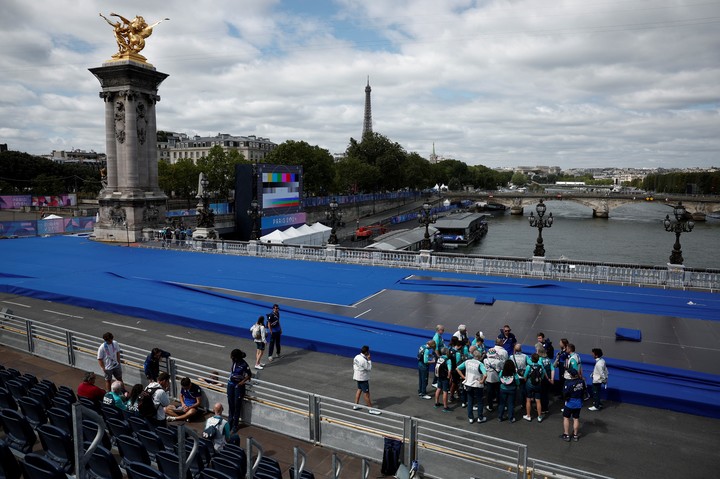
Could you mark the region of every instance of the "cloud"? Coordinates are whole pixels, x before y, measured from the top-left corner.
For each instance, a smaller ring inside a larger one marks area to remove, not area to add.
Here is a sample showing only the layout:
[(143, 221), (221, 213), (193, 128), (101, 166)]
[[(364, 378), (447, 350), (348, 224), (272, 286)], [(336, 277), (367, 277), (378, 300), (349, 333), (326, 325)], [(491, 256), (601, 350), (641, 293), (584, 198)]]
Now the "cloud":
[[(303, 140), (337, 153), (346, 150), (350, 137), (359, 138), (362, 129), (365, 83), (370, 76), (374, 130), (428, 158), (434, 144), (438, 155), (493, 167), (521, 165), (672, 167), (719, 165), (720, 69), (718, 65), (720, 5), (715, 2), (679, 3), (665, 1), (590, 3), (578, 0), (507, 1), (433, 0), (242, 1), (146, 2), (131, 0), (114, 7), (127, 18), (142, 14), (150, 23), (169, 16), (171, 20), (157, 26), (142, 53), (159, 70), (170, 75), (159, 87), (158, 129), (209, 135), (224, 133), (265, 136), (278, 143), (288, 139)], [(47, 155), (52, 149), (73, 147), (104, 152), (104, 106), (98, 95), (101, 86), (87, 69), (99, 66), (117, 50), (110, 27), (97, 13), (109, 14), (107, 2), (55, 0), (51, 10), (41, 2), (7, 1), (0, 22), (0, 142), (18, 150)]]

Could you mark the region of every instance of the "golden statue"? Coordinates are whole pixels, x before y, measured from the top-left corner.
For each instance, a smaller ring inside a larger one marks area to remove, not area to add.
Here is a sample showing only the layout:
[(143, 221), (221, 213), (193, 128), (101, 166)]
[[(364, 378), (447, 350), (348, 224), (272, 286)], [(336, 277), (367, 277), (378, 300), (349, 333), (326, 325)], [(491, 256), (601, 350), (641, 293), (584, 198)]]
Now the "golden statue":
[(114, 35), (119, 49), (118, 53), (111, 56), (115, 59), (130, 59), (145, 62), (146, 58), (138, 53), (145, 48), (145, 39), (152, 34), (153, 28), (165, 20), (170, 20), (166, 18), (150, 25), (149, 26), (142, 16), (137, 16), (130, 20), (122, 16), (112, 12), (109, 16), (119, 18), (120, 21), (114, 22), (109, 19), (101, 13), (99, 14), (114, 30)]

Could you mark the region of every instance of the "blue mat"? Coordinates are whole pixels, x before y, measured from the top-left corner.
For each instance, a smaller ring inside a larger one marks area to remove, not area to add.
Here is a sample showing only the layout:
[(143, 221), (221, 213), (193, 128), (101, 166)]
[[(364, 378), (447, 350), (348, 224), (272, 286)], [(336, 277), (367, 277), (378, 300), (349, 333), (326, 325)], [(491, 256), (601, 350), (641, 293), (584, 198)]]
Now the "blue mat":
[[(50, 237), (0, 241), (0, 291), (196, 328), (248, 338), (247, 324), (271, 308), (269, 303), (211, 291), (207, 287), (338, 304), (349, 305), (385, 289), (392, 289), (497, 300), (649, 313), (712, 320), (720, 320), (720, 302), (717, 295), (706, 293), (488, 277), (447, 273), (433, 273), (434, 279), (417, 279), (424, 271), (304, 261), (283, 260), (111, 246), (76, 237)], [(309, 350), (351, 356), (356, 353), (358, 344), (372, 344), (374, 358), (383, 363), (416, 368), (416, 349), (429, 338), (426, 330), (322, 313), (283, 305), (284, 344)], [(720, 403), (720, 377), (682, 370), (676, 373), (650, 365), (617, 361), (608, 358), (614, 399), (720, 418), (720, 408), (707, 406)], [(592, 364), (592, 357), (583, 357), (584, 364)]]
[(624, 328), (618, 327), (615, 332), (616, 340), (626, 340), (631, 341), (640, 342), (642, 338), (641, 330), (636, 329)]

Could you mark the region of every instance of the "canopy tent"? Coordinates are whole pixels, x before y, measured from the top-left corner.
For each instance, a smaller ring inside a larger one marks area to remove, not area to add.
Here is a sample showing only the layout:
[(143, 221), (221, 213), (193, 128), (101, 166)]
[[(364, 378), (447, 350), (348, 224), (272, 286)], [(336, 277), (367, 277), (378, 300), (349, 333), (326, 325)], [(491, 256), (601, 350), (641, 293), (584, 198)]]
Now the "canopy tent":
[(327, 243), (332, 229), (320, 223), (316, 223), (312, 225), (302, 225), (297, 228), (291, 227), (282, 231), (276, 230), (260, 238), (260, 241), (264, 243), (304, 245), (311, 245), (320, 246)]

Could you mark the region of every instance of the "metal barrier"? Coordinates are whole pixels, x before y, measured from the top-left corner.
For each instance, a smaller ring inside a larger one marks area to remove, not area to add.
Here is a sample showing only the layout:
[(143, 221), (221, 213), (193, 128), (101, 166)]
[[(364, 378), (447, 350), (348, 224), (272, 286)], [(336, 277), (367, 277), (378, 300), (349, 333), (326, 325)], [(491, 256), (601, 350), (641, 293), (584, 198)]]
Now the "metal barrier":
[[(335, 262), (375, 266), (406, 268), (499, 276), (528, 277), (538, 279), (545, 279), (682, 289), (706, 290), (712, 292), (720, 291), (720, 270), (685, 268), (681, 265), (651, 266), (632, 264), (615, 264), (561, 259), (555, 260), (540, 258), (495, 257), (426, 251), (384, 251), (338, 247), (334, 245), (323, 246), (266, 244), (255, 241), (194, 240), (190, 251), (312, 261)], [(160, 247), (152, 242), (147, 242), (146, 247)]]
[[(254, 379), (248, 385), (242, 417), (245, 423), (275, 431), (282, 430), (284, 435), (361, 457), (382, 457), (385, 437), (401, 441), (404, 446), (404, 463), (409, 464), (416, 459), (422, 463), (425, 477), (443, 478), (450, 469), (459, 477), (470, 477), (479, 473), (486, 477), (520, 478), (534, 472), (535, 468), (552, 477), (576, 478), (603, 477), (559, 465), (529, 459), (526, 445), (468, 431), (459, 431), (444, 425), (391, 412), (386, 410), (379, 417), (354, 411), (352, 403)], [(97, 369), (97, 348), (102, 339), (6, 313), (0, 320), (0, 343), (59, 363), (86, 370)], [(168, 368), (171, 378), (171, 396), (177, 397), (178, 379), (186, 376), (202, 386), (208, 402), (219, 402), (227, 407), (224, 379), (211, 367), (171, 357)], [(129, 345), (122, 345), (123, 376), (130, 383), (147, 383), (143, 370), (145, 351)], [(263, 447), (248, 437), (248, 472), (256, 469)], [(335, 459), (332, 464), (335, 477), (339, 476), (341, 467)], [(252, 463), (252, 450), (257, 450), (257, 459)]]

